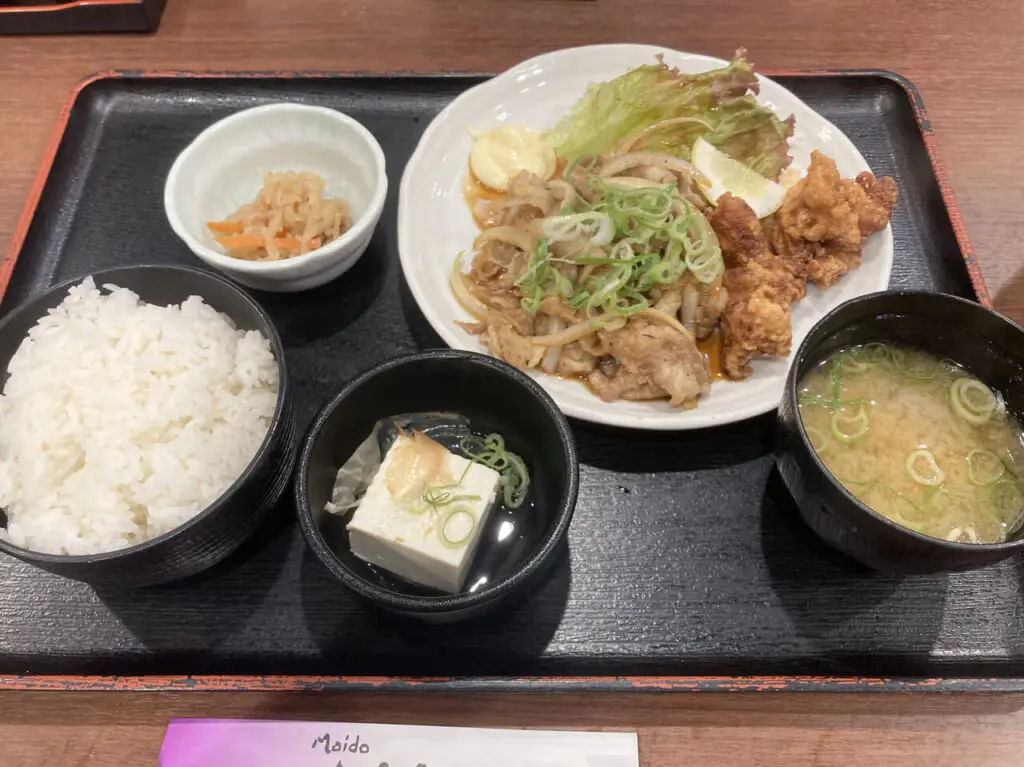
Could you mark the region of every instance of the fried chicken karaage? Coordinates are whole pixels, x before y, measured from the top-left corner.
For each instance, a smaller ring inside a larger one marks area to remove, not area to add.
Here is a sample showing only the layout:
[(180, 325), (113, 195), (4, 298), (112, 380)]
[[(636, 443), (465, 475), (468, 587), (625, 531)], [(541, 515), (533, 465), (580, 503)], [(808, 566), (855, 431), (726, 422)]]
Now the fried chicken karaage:
[(723, 285), (729, 297), (720, 321), (723, 344), (722, 351), (722, 369), (732, 379), (743, 379), (751, 373), (748, 361), (759, 356), (786, 356), (791, 348), (792, 334), (790, 309), (792, 304), (804, 297), (806, 285), (801, 263), (772, 253), (764, 232), (753, 210), (742, 200), (728, 193), (719, 198), (716, 208), (709, 214), (709, 220), (718, 237), (726, 267)]
[(833, 160), (815, 150), (807, 175), (790, 189), (780, 210), (762, 223), (746, 203), (728, 193), (722, 196), (707, 217), (719, 240), (726, 269), (722, 284), (729, 297), (721, 319), (723, 373), (733, 379), (744, 379), (752, 372), (748, 363), (754, 358), (787, 356), (792, 346), (791, 306), (805, 296), (808, 279), (822, 289), (832, 288), (845, 273), (858, 267), (865, 238), (887, 225), (898, 195), (895, 182), (889, 177), (877, 178), (865, 171), (854, 180), (842, 179)]
[(876, 178), (869, 172), (860, 173), (855, 180), (841, 178), (834, 160), (817, 151), (813, 151), (807, 175), (793, 186), (768, 228), (771, 233), (772, 247), (776, 253), (806, 264), (806, 277), (823, 290), (834, 286), (843, 275), (859, 266), (864, 239), (887, 226), (898, 195), (897, 185), (891, 177)]

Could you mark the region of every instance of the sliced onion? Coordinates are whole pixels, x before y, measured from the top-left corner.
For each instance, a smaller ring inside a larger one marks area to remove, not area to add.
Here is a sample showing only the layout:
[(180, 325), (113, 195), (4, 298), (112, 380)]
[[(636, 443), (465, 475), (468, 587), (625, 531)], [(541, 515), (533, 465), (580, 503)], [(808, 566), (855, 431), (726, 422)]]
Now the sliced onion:
[(530, 338), (530, 342), (537, 346), (545, 347), (566, 345), (572, 343), (602, 330), (607, 331), (617, 330), (625, 326), (628, 318), (613, 313), (606, 313), (572, 325), (557, 333), (534, 336)]
[[(614, 224), (608, 216), (598, 212), (589, 211), (583, 213), (545, 218), (540, 223), (542, 234), (553, 243), (580, 239), (593, 245), (604, 246), (611, 244), (615, 231)], [(596, 231), (591, 233), (596, 225)]]
[[(552, 374), (556, 372), (557, 368), (564, 345), (548, 346), (543, 356), (541, 364), (542, 369), (547, 373)], [(549, 317), (548, 334), (558, 334), (566, 328), (566, 324), (561, 318), (555, 317)]]
[(576, 202), (578, 195), (574, 187), (570, 184), (560, 179), (553, 179), (547, 182), (547, 186), (548, 190), (555, 198), (560, 200), (562, 208), (573, 205)]
[(653, 308), (647, 308), (636, 312), (635, 315), (640, 316), (657, 323), (669, 326), (684, 335), (693, 340), (693, 335), (673, 316)]
[(552, 205), (553, 199), (544, 194), (528, 193), (526, 194), (510, 194), (505, 197), (490, 203), (491, 205), (500, 210), (506, 210), (514, 208), (528, 207), (532, 207), (543, 213), (551, 209)]
[(680, 158), (658, 152), (639, 151), (622, 155), (612, 158), (603, 165), (600, 172), (602, 178), (618, 175), (633, 168), (643, 166), (651, 166), (663, 168), (679, 174), (687, 180), (692, 179), (696, 172), (694, 166)]
[(695, 334), (696, 330), (696, 320), (700, 297), (698, 289), (693, 285), (689, 283), (683, 288), (682, 297), (681, 317), (682, 323), (689, 333)]
[(575, 342), (602, 329), (599, 317), (594, 321), (587, 320), (573, 325), (558, 333), (534, 336), (530, 340), (532, 344), (544, 347), (560, 346)]
[(538, 238), (524, 228), (512, 226), (497, 226), (485, 230), (477, 237), (474, 243), (474, 248), (479, 249), (489, 242), (496, 241), (508, 243), (518, 248), (528, 254), (533, 254), (536, 250)]
[(454, 261), (450, 282), (453, 293), (462, 307), (477, 319), (483, 321), (487, 315), (487, 307), (471, 293), (466, 283), (466, 277), (461, 269), (461, 253)]
[(647, 179), (629, 176), (620, 176), (607, 178), (602, 180), (602, 184), (609, 187), (621, 190), (629, 190), (653, 188), (663, 189), (666, 185)]

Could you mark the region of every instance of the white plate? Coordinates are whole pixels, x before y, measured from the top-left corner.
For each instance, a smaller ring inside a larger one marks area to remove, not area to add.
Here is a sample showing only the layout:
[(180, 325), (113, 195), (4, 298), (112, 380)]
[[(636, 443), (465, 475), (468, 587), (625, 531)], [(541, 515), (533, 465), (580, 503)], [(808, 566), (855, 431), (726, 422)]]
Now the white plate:
[[(424, 133), (403, 174), (399, 196), (398, 241), (402, 269), (418, 305), (437, 333), (453, 348), (486, 352), (479, 340), (456, 325), (455, 320), (471, 320), (452, 295), (448, 282), (453, 260), (460, 251), (468, 251), (478, 231), (463, 195), (472, 141), (467, 129), (487, 130), (502, 124), (519, 124), (538, 129), (550, 129), (583, 94), (589, 83), (613, 79), (635, 66), (652, 63), (656, 55), (663, 52), (666, 63), (690, 74), (726, 65), (721, 59), (642, 45), (600, 45), (558, 51), (533, 58), (462, 94), (437, 116)], [(664, 403), (603, 402), (582, 384), (539, 373), (533, 374), (568, 416), (602, 424), (649, 430), (687, 430), (735, 422), (774, 410), (780, 401), (790, 359), (754, 360), (752, 376), (743, 382), (716, 382), (694, 410), (674, 410)], [(794, 114), (797, 126), (791, 144), (794, 167), (803, 173), (808, 166), (812, 149), (819, 149), (834, 159), (844, 178), (871, 169), (850, 140), (838, 129), (781, 86), (762, 76), (759, 101), (784, 117)], [(825, 293), (809, 285), (807, 297), (793, 308), (793, 350), (822, 315), (851, 298), (887, 288), (893, 257), (893, 237), (889, 227), (866, 241), (861, 267)]]

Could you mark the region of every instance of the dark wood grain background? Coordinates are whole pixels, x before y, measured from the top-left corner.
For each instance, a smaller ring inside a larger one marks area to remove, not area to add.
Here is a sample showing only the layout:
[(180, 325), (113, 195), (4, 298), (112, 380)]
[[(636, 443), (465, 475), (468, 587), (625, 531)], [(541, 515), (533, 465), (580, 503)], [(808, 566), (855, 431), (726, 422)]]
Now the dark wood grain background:
[[(113, 69), (412, 71), (497, 71), (538, 52), (574, 45), (603, 42), (645, 42), (727, 57), (741, 43), (761, 69), (884, 68), (900, 71), (919, 86), (982, 269), (999, 309), (1024, 321), (1024, 216), (1024, 155), (1019, 134), (1024, 111), (1024, 17), (1019, 2), (776, 0), (593, 0), (344, 0), (337, 2), (253, 0), (169, 0), (161, 29), (155, 36), (0, 38), (0, 249), (9, 242), (61, 105), (75, 83), (94, 71)], [(544, 727), (639, 728), (644, 767), (659, 765), (1004, 765), (1018, 763), (1024, 738), (1020, 696), (752, 696), (517, 697), (293, 696), (276, 693), (16, 693), (0, 693), (0, 765), (152, 765), (169, 716), (259, 716)]]

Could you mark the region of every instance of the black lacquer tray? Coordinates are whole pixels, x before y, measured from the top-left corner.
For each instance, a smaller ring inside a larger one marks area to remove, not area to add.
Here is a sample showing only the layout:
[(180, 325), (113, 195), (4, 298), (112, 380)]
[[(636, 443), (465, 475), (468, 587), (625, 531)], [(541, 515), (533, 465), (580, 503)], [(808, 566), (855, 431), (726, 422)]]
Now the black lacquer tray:
[[(1024, 689), (1024, 563), (1014, 560), (969, 573), (900, 579), (866, 571), (827, 548), (803, 525), (772, 468), (773, 417), (718, 429), (669, 435), (617, 432), (574, 423), (583, 467), (580, 498), (566, 558), (537, 596), (514, 611), (467, 624), (435, 628), (388, 618), (366, 608), (340, 586), (305, 547), (289, 499), (258, 537), (224, 565), (189, 582), (134, 592), (101, 591), (43, 573), (10, 558), (0, 562), (0, 687), (226, 688), (303, 688), (319, 687), (580, 689)], [(113, 73), (86, 82), (70, 101), (0, 277), (8, 285), (0, 312), (5, 312), (53, 283), (103, 268), (142, 262), (198, 263), (167, 226), (162, 207), (163, 181), (174, 158), (202, 128), (233, 111), (269, 101), (294, 100), (339, 108), (373, 130), (386, 152), (392, 191), (369, 253), (342, 280), (302, 295), (255, 294), (276, 322), (285, 344), (302, 429), (322, 403), (357, 373), (394, 355), (439, 345), (405, 288), (396, 252), (395, 211), (400, 173), (423, 128), (445, 104), (481, 77), (364, 78), (315, 73), (224, 75)], [(903, 193), (892, 222), (896, 249), (892, 287), (922, 288), (988, 299), (942, 173), (919, 98), (907, 81), (883, 72), (782, 73), (777, 79), (846, 132), (877, 172), (895, 176)]]

